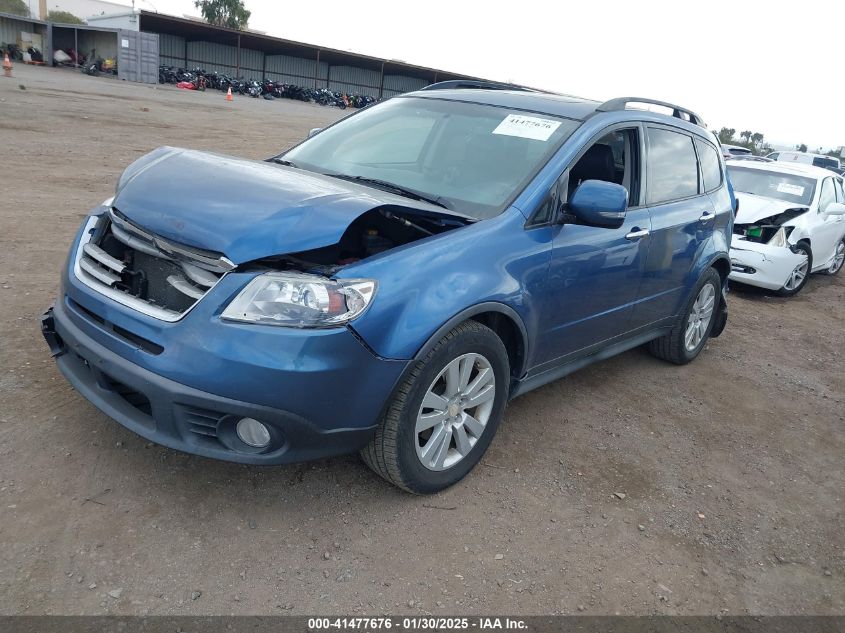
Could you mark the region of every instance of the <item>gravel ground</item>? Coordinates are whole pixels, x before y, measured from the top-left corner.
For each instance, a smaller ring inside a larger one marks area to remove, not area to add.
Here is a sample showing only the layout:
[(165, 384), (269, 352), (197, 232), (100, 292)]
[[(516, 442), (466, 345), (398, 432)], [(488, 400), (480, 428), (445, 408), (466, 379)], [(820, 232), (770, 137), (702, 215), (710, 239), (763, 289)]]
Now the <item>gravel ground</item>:
[(342, 116), (339, 110), (287, 101), (267, 102), (136, 85), (61, 70), (15, 66), (16, 79), (0, 79), (0, 136), (3, 151), (0, 250), (0, 614), (198, 614), (363, 613), (838, 614), (845, 613), (843, 426), (845, 394), (845, 277), (814, 276), (800, 296), (786, 301), (748, 290), (731, 292), (729, 329), (692, 364), (678, 369), (637, 350), (598, 364), (513, 401), (485, 460), (464, 482), (434, 497), (405, 495), (374, 475), (354, 456), (286, 467), (248, 468), (185, 455), (147, 443), (97, 412), (61, 378), (38, 331), (38, 317), (55, 297), (60, 267), (83, 214), (111, 194), (120, 171), (135, 158), (160, 145), (179, 145), (261, 159), (291, 144), (314, 128)]

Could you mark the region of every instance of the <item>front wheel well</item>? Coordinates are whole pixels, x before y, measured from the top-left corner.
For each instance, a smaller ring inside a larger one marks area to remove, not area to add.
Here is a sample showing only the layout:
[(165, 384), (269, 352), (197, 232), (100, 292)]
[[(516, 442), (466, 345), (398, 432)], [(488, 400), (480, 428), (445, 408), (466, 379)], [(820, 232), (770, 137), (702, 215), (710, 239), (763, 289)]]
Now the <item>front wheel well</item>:
[(511, 374), (517, 378), (521, 375), (525, 354), (525, 347), (520, 329), (513, 320), (501, 312), (490, 311), (474, 315), (469, 319), (480, 323), (493, 330), (502, 341), (507, 351)]
[(726, 259), (721, 257), (712, 262), (711, 267), (715, 269), (720, 276), (722, 283), (724, 283), (730, 273), (731, 269), (730, 262)]

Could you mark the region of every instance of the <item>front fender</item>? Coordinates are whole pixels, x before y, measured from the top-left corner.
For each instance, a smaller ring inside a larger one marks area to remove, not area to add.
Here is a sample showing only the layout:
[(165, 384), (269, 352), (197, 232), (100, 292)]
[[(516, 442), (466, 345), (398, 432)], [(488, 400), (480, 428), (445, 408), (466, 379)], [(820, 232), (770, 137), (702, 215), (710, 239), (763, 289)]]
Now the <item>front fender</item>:
[(530, 365), (530, 347), (526, 344), (537, 330), (539, 315), (538, 297), (542, 297), (547, 281), (552, 233), (548, 227), (524, 230), (525, 217), (516, 209), (511, 208), (498, 217), (483, 221), (373, 257), (343, 269), (339, 277), (373, 278), (378, 281), (378, 291), (368, 310), (350, 325), (378, 356), (391, 359), (413, 359), (456, 323), (484, 311), (502, 312), (514, 321), (524, 337), (526, 365)]

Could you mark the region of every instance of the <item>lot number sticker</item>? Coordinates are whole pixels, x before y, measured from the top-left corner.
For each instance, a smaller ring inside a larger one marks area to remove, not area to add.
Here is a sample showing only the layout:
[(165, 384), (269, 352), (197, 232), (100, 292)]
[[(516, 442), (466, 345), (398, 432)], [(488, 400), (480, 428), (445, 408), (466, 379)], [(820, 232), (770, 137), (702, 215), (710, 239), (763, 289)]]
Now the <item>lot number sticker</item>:
[(509, 114), (497, 127), (493, 132), (493, 134), (505, 135), (543, 141), (547, 141), (561, 123), (557, 121), (518, 114)]
[(778, 192), (800, 197), (803, 196), (805, 188), (801, 186), (788, 183), (779, 183), (777, 186), (777, 190)]

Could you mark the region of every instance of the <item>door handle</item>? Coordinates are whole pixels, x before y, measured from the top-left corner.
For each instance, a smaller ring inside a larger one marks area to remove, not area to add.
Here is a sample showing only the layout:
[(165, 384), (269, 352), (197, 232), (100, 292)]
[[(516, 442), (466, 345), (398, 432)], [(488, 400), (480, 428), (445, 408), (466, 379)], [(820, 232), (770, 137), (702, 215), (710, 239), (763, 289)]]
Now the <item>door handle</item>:
[(647, 229), (640, 229), (636, 227), (624, 237), (631, 241), (640, 239), (649, 235), (651, 232)]
[(715, 219), (716, 215), (714, 212), (705, 212), (700, 216), (699, 221), (703, 223)]

